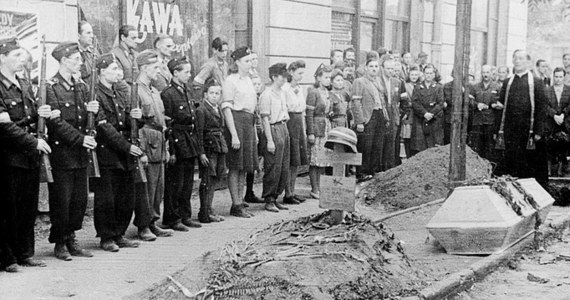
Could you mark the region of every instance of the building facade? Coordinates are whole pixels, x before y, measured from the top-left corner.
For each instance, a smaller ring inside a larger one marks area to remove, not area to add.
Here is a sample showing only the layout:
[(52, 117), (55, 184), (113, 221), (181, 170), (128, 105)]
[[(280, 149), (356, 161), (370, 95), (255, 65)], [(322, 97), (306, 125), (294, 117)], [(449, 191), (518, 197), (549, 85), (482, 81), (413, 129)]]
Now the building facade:
[[(307, 62), (307, 74), (312, 74), (319, 64), (328, 62), (331, 49), (356, 48), (361, 61), (365, 52), (382, 47), (402, 53), (409, 50), (415, 57), (421, 51), (426, 52), (447, 81), (451, 72), (454, 58), (455, 20), (456, 0), (227, 0), (18, 0), (0, 0), (2, 11), (30, 12), (38, 15), (38, 35), (46, 34), (49, 52), (60, 41), (76, 39), (77, 21), (84, 19), (91, 23), (99, 40), (99, 47), (102, 52), (109, 51), (117, 42), (117, 34), (120, 24), (133, 24), (140, 30), (141, 49), (152, 47), (152, 42), (158, 33), (165, 33), (173, 36), (177, 45), (177, 56), (187, 56), (193, 61), (195, 70), (211, 55), (210, 42), (214, 37), (220, 36), (229, 42), (230, 49), (249, 44), (260, 56), (259, 72), (267, 78), (267, 66), (277, 62), (290, 62), (300, 58)], [(471, 58), (473, 74), (477, 74), (481, 64), (509, 65), (512, 50), (526, 46), (527, 26), (527, 2), (519, 0), (474, 0), (472, 9)], [(48, 75), (55, 72), (55, 62), (49, 57), (48, 62)], [(305, 84), (313, 82), (312, 76), (305, 76)]]

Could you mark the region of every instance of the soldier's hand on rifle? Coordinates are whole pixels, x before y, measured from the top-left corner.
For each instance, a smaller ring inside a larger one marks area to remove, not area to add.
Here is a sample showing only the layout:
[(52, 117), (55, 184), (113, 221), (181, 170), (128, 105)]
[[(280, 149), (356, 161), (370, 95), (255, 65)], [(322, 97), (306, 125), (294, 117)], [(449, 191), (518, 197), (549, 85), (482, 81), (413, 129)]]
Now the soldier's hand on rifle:
[(97, 147), (97, 142), (96, 142), (94, 137), (87, 135), (84, 138), (82, 147), (89, 149), (95, 149), (96, 145)]
[(129, 154), (133, 156), (138, 157), (144, 154), (142, 150), (138, 147), (134, 145), (131, 145), (130, 147)]
[(356, 127), (356, 131), (360, 133), (364, 132), (364, 124), (358, 124)]
[(37, 112), (39, 116), (39, 117), (47, 119), (51, 118), (51, 107), (48, 105), (43, 105), (38, 108)]
[(57, 109), (51, 111), (50, 119), (56, 119), (60, 117), (61, 115), (61, 111)]
[(87, 110), (88, 112), (97, 113), (99, 109), (99, 102), (97, 101), (91, 101), (87, 103)]
[(142, 162), (143, 167), (147, 167), (149, 162), (148, 160), (148, 156), (144, 155), (140, 158), (141, 164)]
[(200, 162), (203, 166), (207, 166), (209, 165), (209, 161), (206, 155), (205, 154), (201, 154), (200, 157)]
[(4, 112), (0, 113), (0, 123), (10, 123), (12, 122), (10, 117), (8, 113), (7, 112)]
[(478, 103), (477, 106), (478, 110), (481, 111), (487, 109), (488, 109), (488, 105), (487, 105), (483, 103)]
[(535, 134), (534, 136), (534, 140), (537, 141), (538, 141), (542, 138), (541, 137), (539, 134)]
[(135, 119), (141, 119), (142, 117), (142, 110), (139, 108), (133, 108), (130, 112), (130, 116)]
[(45, 140), (41, 139), (37, 139), (38, 143), (36, 147), (36, 149), (46, 154), (47, 154), (51, 153), (51, 149), (50, 147)]
[(424, 114), (424, 118), (428, 121), (430, 121), (433, 117), (434, 115), (431, 113), (427, 112)]
[(176, 156), (173, 154), (171, 154), (169, 158), (169, 162), (168, 160), (169, 165), (174, 165), (176, 162)]
[(497, 101), (494, 107), (496, 109), (503, 109), (504, 105), (500, 102)]

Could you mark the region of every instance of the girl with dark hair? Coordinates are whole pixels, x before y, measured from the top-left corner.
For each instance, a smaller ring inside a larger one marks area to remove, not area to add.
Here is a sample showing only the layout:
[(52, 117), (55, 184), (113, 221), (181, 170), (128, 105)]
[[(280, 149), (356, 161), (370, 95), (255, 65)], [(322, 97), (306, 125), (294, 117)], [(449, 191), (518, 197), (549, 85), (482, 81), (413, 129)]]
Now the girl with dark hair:
[[(403, 140), (406, 156), (408, 158), (412, 157), (411, 146), (411, 134), (412, 130), (413, 118), (412, 112), (405, 114), (402, 120), (402, 124), (401, 137)], [(418, 66), (411, 66), (408, 70), (408, 75), (405, 84), (405, 91), (408, 97), (406, 98), (410, 99), (412, 98), (415, 85), (418, 84), (421, 73)], [(411, 102), (409, 105), (411, 106)]]
[(413, 114), (414, 118), (412, 127), (411, 144), (412, 153), (414, 154), (437, 145), (443, 145), (443, 139), (444, 135), (443, 128), (443, 114), (444, 102), (442, 85), (435, 80), (438, 75), (437, 70), (432, 64), (428, 64), (424, 69), (424, 73), (425, 79), (422, 83), (415, 86), (412, 101)]
[(319, 159), (320, 154), (327, 150), (325, 148), (326, 137), (331, 128), (330, 120), (327, 117), (331, 110), (330, 96), (332, 67), (321, 64), (317, 70), (314, 76), (316, 80), (314, 86), (309, 88), (307, 92), (306, 107), (306, 111), (307, 139), (310, 146), (309, 157), (310, 166), (309, 169), (309, 174), (311, 185), (311, 190), (310, 194), (312, 198), (319, 199), (320, 195), (320, 175), (325, 167), (329, 166), (328, 162)]
[(226, 162), (229, 169), (228, 180), (228, 185), (232, 201), (232, 206), (230, 210), (230, 214), (237, 217), (249, 218), (254, 215), (246, 211), (242, 200), (243, 188), (245, 185), (245, 173), (252, 172), (258, 169), (257, 139), (255, 129), (255, 114), (257, 103), (257, 94), (249, 74), (251, 67), (251, 50), (247, 47), (242, 47), (235, 50), (231, 56), (238, 68), (238, 73), (232, 74), (228, 76), (222, 86), (223, 94), (223, 98), (221, 106), (226, 122), (226, 142), (230, 144), (226, 158)]
[(297, 204), (306, 200), (295, 194), (295, 186), (298, 169), (299, 166), (308, 165), (306, 135), (303, 123), (303, 115), (306, 109), (305, 96), (302, 88), (300, 84), (304, 74), (306, 66), (304, 61), (300, 60), (291, 63), (288, 67), (288, 81), (283, 88), (286, 94), (288, 114), (290, 119), (287, 123), (290, 139), (290, 167), (289, 180), (285, 190), (285, 196), (283, 202), (290, 204)]
[(331, 110), (329, 116), (331, 123), (332, 128), (339, 127), (348, 127), (348, 104), (350, 100), (350, 96), (346, 88), (343, 72), (339, 70), (335, 70), (332, 72), (331, 79), (332, 87), (330, 95), (331, 95)]

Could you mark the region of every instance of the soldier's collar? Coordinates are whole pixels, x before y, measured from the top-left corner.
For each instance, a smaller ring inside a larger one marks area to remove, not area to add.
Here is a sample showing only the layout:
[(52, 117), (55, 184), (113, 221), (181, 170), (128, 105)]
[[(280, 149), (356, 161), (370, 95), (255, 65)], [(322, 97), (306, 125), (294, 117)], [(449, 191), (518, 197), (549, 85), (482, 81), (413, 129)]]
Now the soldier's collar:
[(102, 83), (100, 81), (98, 84), (100, 90), (106, 95), (110, 97), (111, 97), (115, 96), (114, 85), (112, 89), (110, 89)]
[[(1, 72), (0, 73), (0, 80), (5, 86), (8, 89), (13, 85), (17, 86), (15, 82), (9, 79)], [(16, 74), (15, 76), (15, 80), (19, 82), (20, 80), (18, 76)], [(20, 85), (21, 87), (21, 84)]]
[(173, 80), (172, 79), (171, 84), (176, 89), (182, 92), (185, 91), (186, 88), (184, 84), (181, 85), (177, 83)]

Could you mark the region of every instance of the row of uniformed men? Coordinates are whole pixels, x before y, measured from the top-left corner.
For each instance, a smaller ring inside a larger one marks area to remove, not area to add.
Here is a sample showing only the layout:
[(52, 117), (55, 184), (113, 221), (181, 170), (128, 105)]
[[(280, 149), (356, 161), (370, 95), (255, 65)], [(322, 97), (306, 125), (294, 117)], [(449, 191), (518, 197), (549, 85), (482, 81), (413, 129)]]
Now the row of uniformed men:
[[(184, 59), (173, 59), (168, 62), (152, 50), (146, 50), (135, 56), (128, 45), (130, 36), (136, 36), (136, 28), (124, 25), (120, 30), (121, 45), (110, 54), (85, 56), (87, 51), (74, 42), (62, 43), (53, 50), (52, 55), (59, 63), (58, 73), (48, 81), (47, 89), (47, 104), (36, 108), (34, 92), (31, 83), (17, 75), (23, 70), (26, 55), (15, 38), (0, 40), (0, 164), (2, 168), (0, 208), (0, 267), (9, 272), (18, 272), (19, 266), (45, 266), (44, 262), (34, 259), (34, 228), (39, 192), (39, 167), (40, 153), (50, 154), (54, 182), (49, 184), (50, 218), (52, 224), (49, 241), (55, 244), (54, 255), (61, 260), (71, 260), (73, 256), (91, 257), (93, 253), (80, 247), (75, 235), (82, 225), (87, 202), (89, 151), (95, 149), (98, 156), (101, 176), (90, 181), (95, 195), (95, 227), (103, 250), (116, 252), (121, 247), (137, 247), (139, 243), (123, 238), (135, 210), (134, 224), (139, 228), (139, 238), (150, 242), (158, 236), (170, 236), (173, 230), (187, 231), (189, 227), (201, 227), (190, 219), (191, 213), (190, 199), (193, 178), (184, 174), (193, 174), (195, 157), (200, 157), (203, 182), (200, 187), (201, 204), (199, 218), (202, 223), (224, 220), (210, 211), (214, 187), (223, 167), (221, 156), (227, 149), (221, 134), (224, 121), (217, 105), (221, 97), (221, 84), (210, 80), (206, 85), (204, 103), (197, 111), (185, 84), (190, 78), (190, 63)], [(89, 86), (75, 74), (87, 75), (86, 65), (97, 70), (96, 101), (89, 101)], [(146, 184), (135, 184), (134, 179), (134, 158), (141, 158), (149, 179)], [(50, 137), (47, 142), (34, 136), (38, 117), (46, 119)], [(97, 135), (95, 139), (86, 132), (88, 112), (96, 115)], [(131, 138), (131, 118), (136, 119), (141, 135), (140, 147)], [(132, 86), (136, 86), (142, 109), (131, 107), (129, 94)], [(163, 223), (165, 229), (155, 224), (160, 215), (160, 206), (164, 194), (165, 200)], [(171, 115), (171, 138), (168, 144), (166, 118)], [(162, 78), (166, 81), (161, 94), (153, 85)], [(164, 36), (155, 41), (173, 47), (171, 38)], [(80, 34), (90, 28), (89, 23), (80, 23)], [(127, 61), (138, 67), (129, 70), (125, 65)], [(123, 79), (128, 69), (131, 81)], [(170, 165), (165, 175), (164, 165), (167, 161)], [(119, 50), (128, 60), (122, 62)], [(168, 183), (165, 190), (165, 176)]]

